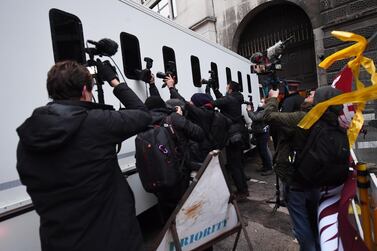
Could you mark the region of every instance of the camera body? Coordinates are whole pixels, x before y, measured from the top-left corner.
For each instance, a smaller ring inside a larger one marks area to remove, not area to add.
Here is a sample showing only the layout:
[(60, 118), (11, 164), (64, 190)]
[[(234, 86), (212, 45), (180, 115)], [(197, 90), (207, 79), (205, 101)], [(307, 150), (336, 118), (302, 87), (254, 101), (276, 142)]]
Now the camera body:
[(176, 69), (175, 62), (173, 61), (168, 61), (167, 65), (167, 69), (166, 72), (158, 72), (156, 73), (156, 77), (159, 78), (163, 79), (167, 77), (168, 75), (172, 75), (170, 76), (175, 77), (176, 75)]
[(201, 83), (210, 87), (212, 87), (215, 81), (215, 75), (214, 71), (210, 70), (207, 72), (211, 75), (210, 76), (208, 80), (204, 79), (201, 80)]
[(207, 72), (211, 75), (210, 76), (208, 80), (204, 79), (201, 80), (201, 84), (206, 85), (206, 88), (210, 88), (217, 89), (219, 88), (218, 77), (215, 71), (211, 70), (210, 70)]
[(138, 75), (140, 80), (144, 81), (145, 83), (149, 83), (151, 79), (151, 72), (150, 70), (153, 66), (153, 59), (149, 58), (150, 57), (145, 57), (144, 60), (146, 63), (146, 68), (142, 70), (137, 70), (136, 72)]

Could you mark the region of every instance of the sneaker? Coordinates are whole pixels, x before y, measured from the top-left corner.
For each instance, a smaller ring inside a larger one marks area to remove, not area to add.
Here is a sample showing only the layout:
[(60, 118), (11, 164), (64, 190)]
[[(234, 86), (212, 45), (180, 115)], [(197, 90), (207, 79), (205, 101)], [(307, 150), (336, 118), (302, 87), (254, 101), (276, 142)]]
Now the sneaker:
[(267, 170), (263, 172), (262, 171), (261, 176), (268, 176), (273, 174), (275, 172), (272, 170)]

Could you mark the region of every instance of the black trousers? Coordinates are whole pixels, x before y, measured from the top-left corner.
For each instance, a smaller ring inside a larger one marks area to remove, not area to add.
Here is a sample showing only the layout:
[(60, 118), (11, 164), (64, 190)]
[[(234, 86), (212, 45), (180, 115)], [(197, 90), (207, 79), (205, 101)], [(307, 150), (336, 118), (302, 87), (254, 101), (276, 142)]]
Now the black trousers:
[(247, 192), (248, 190), (246, 178), (243, 168), (243, 151), (240, 144), (230, 144), (230, 145), (226, 147), (227, 165), (227, 167), (231, 175), (238, 192)]

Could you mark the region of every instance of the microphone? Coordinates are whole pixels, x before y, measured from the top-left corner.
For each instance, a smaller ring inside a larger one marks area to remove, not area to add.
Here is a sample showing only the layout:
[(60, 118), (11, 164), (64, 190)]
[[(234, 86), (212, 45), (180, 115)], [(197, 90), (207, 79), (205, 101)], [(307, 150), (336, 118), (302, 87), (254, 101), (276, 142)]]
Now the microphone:
[(87, 42), (95, 46), (96, 52), (96, 54), (106, 56), (110, 56), (108, 57), (114, 56), (118, 49), (118, 44), (114, 41), (108, 38), (103, 38), (105, 39), (102, 39), (97, 42), (93, 40), (87, 40)]

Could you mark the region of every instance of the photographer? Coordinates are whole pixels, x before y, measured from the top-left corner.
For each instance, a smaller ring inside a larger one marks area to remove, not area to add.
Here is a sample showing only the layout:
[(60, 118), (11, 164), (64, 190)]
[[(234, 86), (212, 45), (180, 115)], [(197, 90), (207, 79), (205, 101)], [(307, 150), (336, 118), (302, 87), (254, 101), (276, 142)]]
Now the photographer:
[(119, 83), (116, 74), (110, 65), (104, 65), (98, 59), (97, 64), (98, 74), (114, 88), (114, 93), (127, 109), (115, 112), (112, 106), (92, 103), (93, 78), (84, 66), (72, 61), (65, 61), (55, 64), (47, 74), (47, 88), (49, 96), (53, 101), (42, 107), (35, 109), (33, 113), (17, 130), (20, 139), (17, 151), (17, 168), (22, 183), (26, 186), (35, 208), (40, 217), (40, 234), (42, 250), (113, 250), (143, 250), (142, 238), (135, 212), (135, 203), (132, 191), (122, 174), (117, 160), (116, 145), (143, 130), (150, 124), (151, 118), (145, 106), (132, 90), (124, 83)]
[(260, 156), (262, 160), (263, 168), (257, 170), (261, 172), (261, 176), (265, 176), (273, 174), (272, 165), (272, 159), (270, 150), (268, 146), (269, 137), (269, 126), (265, 123), (263, 118), (264, 114), (264, 99), (261, 99), (261, 103), (255, 112), (254, 109), (253, 103), (247, 106), (248, 115), (252, 121), (252, 128), (251, 126), (253, 136), (256, 140), (256, 145)]
[(170, 187), (156, 193), (161, 209), (164, 222), (167, 220), (189, 185), (190, 172), (191, 172), (190, 160), (189, 141), (192, 140), (200, 143), (204, 137), (204, 132), (199, 126), (191, 122), (183, 116), (183, 107), (177, 105), (174, 107), (175, 111), (169, 109), (160, 96), (151, 96), (146, 99), (145, 104), (152, 116), (152, 124), (159, 126), (163, 123), (171, 124), (172, 136), (172, 140), (174, 140), (177, 147), (178, 156), (174, 156), (179, 159), (181, 175), (181, 181), (173, 187)]
[(288, 95), (284, 97), (284, 99), (282, 103), (281, 112), (292, 112), (299, 111), (301, 110), (301, 106), (304, 101), (305, 98), (301, 96), (300, 95), (298, 91), (298, 90), (300, 83), (296, 81), (289, 81), (288, 79), (287, 83)]
[(237, 199), (241, 200), (246, 199), (249, 194), (246, 179), (247, 181), (243, 168), (243, 145), (244, 145), (242, 133), (245, 128), (245, 124), (243, 120), (242, 111), (241, 107), (244, 101), (243, 96), (239, 91), (239, 84), (233, 81), (229, 81), (226, 87), (227, 96), (223, 96), (217, 88), (213, 88), (216, 98), (213, 103), (215, 107), (218, 107), (225, 116), (232, 120), (229, 131), (229, 143), (226, 148), (227, 160), (227, 165), (230, 170), (232, 177), (237, 188)]
[[(185, 110), (187, 110), (187, 118), (194, 123), (200, 126), (204, 130), (205, 134), (203, 141), (198, 144), (193, 143), (191, 149), (191, 157), (192, 162), (198, 163), (202, 163), (205, 159), (209, 152), (215, 149), (220, 149), (223, 147), (218, 141), (219, 137), (214, 130), (214, 126), (215, 114), (212, 97), (208, 94), (200, 93), (193, 94), (190, 101), (186, 101), (178, 92), (178, 91), (175, 87), (175, 83), (174, 79), (169, 75), (165, 80), (170, 92), (170, 97), (173, 98), (178, 99), (185, 103)], [(225, 123), (229, 123), (226, 120)], [(225, 132), (220, 132), (223, 134)], [(225, 128), (227, 125), (224, 125)]]
[[(279, 135), (282, 134), (287, 140), (280, 142), (279, 149), (276, 157), (275, 172), (284, 183), (285, 187), (284, 192), (288, 210), (293, 223), (294, 233), (300, 245), (300, 250), (315, 251), (319, 249), (317, 222), (317, 212), (319, 196), (319, 190), (318, 186), (313, 186), (310, 180), (305, 179), (301, 170), (307, 170), (299, 163), (297, 163), (297, 159), (302, 160), (305, 156), (310, 156), (309, 152), (304, 153), (300, 156), (304, 149), (310, 131), (301, 129), (297, 125), (310, 109), (314, 105), (325, 101), (340, 94), (340, 91), (330, 86), (325, 86), (317, 89), (314, 95), (312, 91), (310, 96), (306, 98), (301, 111), (291, 112), (278, 112), (278, 103), (277, 98), (279, 91), (270, 90), (269, 97), (265, 110), (264, 118), (266, 122), (271, 125), (279, 126)], [(326, 111), (317, 122), (328, 124), (334, 127), (339, 127), (338, 116), (339, 107), (329, 107)], [(314, 169), (321, 175), (320, 165), (313, 161), (308, 165), (315, 165)], [(347, 162), (349, 155), (346, 155), (345, 162)], [(337, 158), (332, 155), (327, 158)], [(314, 180), (314, 176), (308, 178)], [(309, 144), (314, 145), (314, 141)], [(326, 179), (325, 176), (320, 179)], [(313, 154), (320, 154), (316, 152)]]

